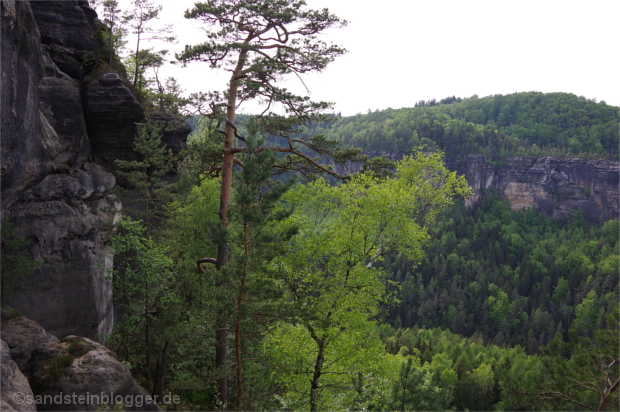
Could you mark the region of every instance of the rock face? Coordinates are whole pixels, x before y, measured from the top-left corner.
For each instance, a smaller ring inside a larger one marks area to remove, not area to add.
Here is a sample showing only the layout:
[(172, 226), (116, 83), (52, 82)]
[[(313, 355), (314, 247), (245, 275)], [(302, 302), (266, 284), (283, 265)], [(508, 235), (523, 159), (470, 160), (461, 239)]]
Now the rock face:
[(23, 317), (19, 317), (3, 322), (2, 328), (2, 380), (2, 400), (8, 404), (7, 410), (36, 410), (33, 402), (18, 402), (22, 397), (13, 397), (14, 393), (19, 392), (31, 397), (39, 406), (40, 410), (77, 411), (94, 411), (105, 405), (113, 405), (120, 399), (124, 404), (124, 410), (137, 411), (161, 411), (160, 407), (152, 402), (148, 402), (148, 393), (134, 381), (129, 369), (119, 361), (114, 353), (95, 341), (82, 337), (71, 335), (60, 340), (47, 332), (35, 322)]
[(2, 87), (1, 100), (2, 137), (1, 158), (2, 212), (7, 209), (20, 191), (34, 182), (39, 181), (48, 173), (54, 169), (46, 148), (46, 142), (52, 139), (45, 125), (46, 121), (39, 108), (39, 94), (38, 87), (44, 72), (43, 56), (37, 26), (31, 11), (29, 2), (8, 0), (0, 2), (1, 34), (2, 38), (0, 79)]
[(94, 36), (94, 21), (96, 14), (89, 6), (87, 1), (65, 1), (61, 2), (47, 1), (34, 1), (30, 3), (41, 37), (41, 41), (46, 51), (61, 71), (76, 79), (82, 79), (87, 72), (95, 68), (99, 49), (99, 45)]
[(133, 137), (136, 131), (135, 123), (142, 121), (145, 116), (144, 111), (131, 92), (126, 83), (114, 72), (96, 70), (93, 74), (86, 77), (84, 84), (84, 92), (85, 114), (87, 122), (88, 134), (93, 147), (92, 156), (93, 160), (111, 169), (115, 169), (114, 159), (128, 160), (133, 160)]
[[(620, 163), (606, 160), (565, 159), (548, 157), (542, 158), (510, 157), (505, 159), (501, 165), (495, 165), (487, 162), (484, 155), (469, 155), (465, 159), (446, 158), (446, 167), (465, 176), (474, 193), (465, 203), (472, 205), (481, 199), (483, 191), (494, 190), (503, 198), (510, 201), (512, 210), (527, 208), (534, 208), (552, 218), (568, 218), (578, 209), (582, 209), (587, 220), (598, 223), (609, 219), (618, 219), (620, 212)], [(337, 173), (354, 173), (361, 169), (361, 163), (334, 164)], [(403, 152), (363, 152), (371, 158), (385, 155), (390, 160), (398, 161), (403, 158)]]
[(604, 160), (562, 159), (548, 157), (539, 159), (519, 157), (506, 158), (503, 165), (496, 166), (486, 163), (484, 156), (467, 156), (464, 173), (475, 194), (467, 201), (471, 204), (478, 200), (483, 190), (492, 189), (498, 191), (500, 195), (510, 201), (513, 210), (533, 207), (553, 218), (569, 218), (576, 209), (582, 209), (587, 219), (594, 222), (615, 218), (619, 215), (619, 194), (620, 184), (619, 179), (620, 163)]
[(11, 208), (11, 216), (18, 229), (17, 234), (31, 240), (29, 248), (32, 257), (41, 261), (41, 266), (28, 276), (18, 289), (7, 296), (6, 303), (42, 323), (53, 335), (62, 336), (78, 332), (93, 339), (104, 341), (111, 331), (113, 317), (111, 299), (112, 295), (111, 282), (108, 278), (112, 264), (111, 251), (104, 246), (121, 206), (114, 196), (105, 192), (115, 185), (115, 178), (96, 164), (85, 163), (80, 170), (70, 174), (54, 174), (46, 176), (41, 183), (25, 191)]
[[(100, 46), (95, 36), (96, 14), (85, 1), (35, 1), (3, 0), (0, 5), (2, 43), (0, 112), (2, 121), (1, 150), (1, 219), (10, 218), (17, 228), (17, 235), (29, 239), (29, 257), (42, 261), (39, 269), (26, 278), (17, 290), (3, 291), (3, 305), (10, 305), (40, 323), (58, 337), (73, 334), (104, 342), (112, 326), (111, 284), (106, 278), (113, 259), (105, 243), (121, 206), (109, 191), (115, 184), (114, 159), (132, 160), (135, 123), (144, 120), (144, 111), (126, 84), (109, 66), (98, 60)], [(187, 135), (182, 132), (169, 140), (174, 151), (183, 146)]]

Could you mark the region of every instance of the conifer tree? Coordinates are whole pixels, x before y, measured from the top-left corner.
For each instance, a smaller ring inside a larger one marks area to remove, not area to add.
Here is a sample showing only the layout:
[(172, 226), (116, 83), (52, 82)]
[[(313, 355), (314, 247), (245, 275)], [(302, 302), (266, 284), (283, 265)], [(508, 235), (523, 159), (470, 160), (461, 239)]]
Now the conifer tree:
[[(263, 107), (258, 128), (262, 134), (275, 136), (285, 141), (284, 145), (251, 148), (256, 154), (266, 150), (293, 155), (284, 157), (275, 167), (286, 170), (319, 171), (342, 177), (306, 153), (312, 151), (321, 155), (329, 155), (336, 143), (328, 141), (321, 135), (294, 139), (291, 134), (301, 125), (326, 118), (324, 112), (332, 107), (327, 102), (312, 102), (309, 97), (296, 95), (277, 84), (287, 76), (297, 76), (322, 70), (337, 57), (346, 52), (344, 48), (321, 41), (317, 36), (328, 29), (343, 27), (347, 23), (326, 10), (307, 10), (303, 0), (210, 0), (196, 5), (184, 16), (202, 21), (210, 31), (206, 42), (193, 46), (186, 46), (185, 51), (177, 57), (183, 62), (204, 61), (213, 69), (231, 70), (230, 80), (224, 94), (214, 93), (208, 96), (202, 95), (198, 101), (202, 104), (208, 102), (210, 116), (224, 122), (222, 166), (216, 166), (221, 179), (219, 219), (222, 231), (226, 232), (229, 228), (228, 210), (230, 206), (234, 165), (243, 166), (243, 162), (235, 156), (250, 149), (247, 145), (236, 146), (236, 138), (243, 142), (245, 138), (239, 135), (235, 122), (236, 110), (244, 101), (254, 101)], [(219, 269), (227, 265), (229, 260), (229, 246), (224, 237), (218, 248), (217, 257), (201, 258), (198, 263), (213, 263)], [(227, 346), (226, 324), (221, 323), (218, 328), (216, 363), (220, 366), (225, 362)], [(224, 378), (220, 383), (220, 398), (225, 408), (228, 401), (227, 383)], [(282, 109), (286, 117), (273, 111), (276, 106)]]
[(166, 181), (165, 177), (174, 168), (174, 157), (170, 149), (165, 148), (161, 141), (165, 123), (147, 120), (146, 122), (137, 124), (138, 132), (134, 140), (134, 150), (138, 156), (138, 160), (127, 161), (123, 160), (116, 160), (116, 164), (125, 171), (119, 173), (122, 177), (126, 178), (130, 186), (134, 188), (140, 195), (137, 199), (133, 198), (128, 202), (141, 204), (140, 209), (134, 211), (142, 219), (144, 227), (149, 228), (155, 219), (163, 215), (166, 203), (170, 201), (172, 195), (170, 182)]

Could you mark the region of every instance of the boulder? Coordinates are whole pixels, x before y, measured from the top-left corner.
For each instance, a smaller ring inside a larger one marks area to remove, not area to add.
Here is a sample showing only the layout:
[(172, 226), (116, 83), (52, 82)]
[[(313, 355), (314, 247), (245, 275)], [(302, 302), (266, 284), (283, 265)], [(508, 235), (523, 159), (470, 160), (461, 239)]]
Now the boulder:
[(3, 340), (0, 341), (0, 410), (5, 411), (18, 411), (25, 412), (36, 411), (33, 393), (27, 380), (11, 357), (7, 343)]
[(23, 316), (20, 316), (6, 321), (3, 320), (1, 329), (2, 335), (2, 340), (7, 344), (10, 351), (10, 355), (21, 371), (28, 371), (34, 354), (42, 348), (52, 347), (59, 342), (58, 338), (50, 334), (42, 327), (37, 323)]
[[(106, 405), (112, 405), (121, 401), (125, 410), (134, 411), (161, 411), (160, 407), (152, 402), (147, 392), (135, 382), (129, 369), (119, 361), (114, 353), (102, 345), (90, 339), (73, 335), (67, 336), (61, 340), (51, 335), (35, 322), (24, 317), (18, 317), (2, 323), (2, 335), (6, 342), (7, 350), (3, 351), (2, 388), (4, 393), (5, 383), (5, 352), (9, 353), (12, 358), (30, 382), (31, 394), (41, 410), (58, 411), (95, 411)], [(24, 387), (24, 381), (6, 379), (8, 388), (12, 387), (10, 382), (15, 382), (14, 387)], [(18, 375), (7, 361), (7, 376)], [(15, 410), (34, 410), (21, 407)]]

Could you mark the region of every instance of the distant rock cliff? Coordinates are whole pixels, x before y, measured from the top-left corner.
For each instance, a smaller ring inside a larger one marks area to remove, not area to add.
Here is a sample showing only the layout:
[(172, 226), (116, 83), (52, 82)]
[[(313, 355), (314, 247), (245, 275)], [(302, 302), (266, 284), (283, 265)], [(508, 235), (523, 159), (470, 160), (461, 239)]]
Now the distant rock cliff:
[[(508, 157), (499, 165), (491, 164), (483, 155), (471, 155), (461, 158), (446, 158), (446, 167), (465, 176), (475, 194), (466, 201), (469, 206), (480, 200), (483, 191), (493, 190), (503, 198), (510, 201), (512, 209), (534, 208), (552, 218), (563, 218), (571, 216), (576, 209), (582, 209), (587, 219), (594, 222), (611, 219), (618, 219), (620, 215), (620, 163), (606, 160), (585, 160), (577, 158), (564, 159), (548, 157), (542, 158)], [(360, 170), (361, 164), (353, 162), (334, 165), (338, 173), (352, 173)], [(370, 157), (386, 156), (390, 160), (397, 161), (403, 159), (403, 152), (363, 152)]]
[[(146, 115), (125, 81), (113, 70), (99, 60), (99, 44), (95, 36), (96, 14), (85, 1), (32, 1), (2, 0), (0, 8), (2, 37), (1, 64), (1, 163), (2, 218), (8, 217), (15, 223), (18, 235), (28, 238), (30, 256), (41, 261), (41, 266), (14, 291), (7, 295), (1, 304), (15, 307), (57, 336), (81, 335), (104, 343), (112, 325), (111, 283), (106, 279), (112, 264), (112, 256), (105, 243), (120, 212), (120, 204), (109, 191), (116, 185), (114, 159), (132, 160), (135, 123), (143, 120)], [(177, 152), (184, 148), (189, 126), (181, 127), (166, 142)]]
[(487, 163), (484, 156), (467, 156), (464, 167), (453, 167), (464, 174), (475, 193), (467, 202), (471, 204), (478, 200), (483, 190), (495, 189), (503, 198), (509, 199), (513, 210), (532, 207), (553, 218), (569, 217), (577, 209), (582, 209), (587, 219), (594, 222), (613, 218), (618, 219), (619, 213), (619, 181), (620, 163), (604, 160), (563, 159), (547, 157), (541, 158), (510, 157), (505, 159), (502, 165), (497, 166)]

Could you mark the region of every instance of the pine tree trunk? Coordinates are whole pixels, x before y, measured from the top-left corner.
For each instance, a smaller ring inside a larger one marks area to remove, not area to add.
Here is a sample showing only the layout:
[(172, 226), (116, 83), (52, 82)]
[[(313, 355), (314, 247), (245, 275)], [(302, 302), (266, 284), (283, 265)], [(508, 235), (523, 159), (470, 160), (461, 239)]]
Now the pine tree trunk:
[[(227, 214), (230, 204), (232, 185), (232, 177), (234, 161), (234, 127), (238, 84), (248, 51), (242, 51), (235, 69), (231, 77), (228, 94), (225, 131), (220, 193), (220, 207), (218, 212), (221, 227), (224, 231), (228, 231), (229, 223)], [(227, 411), (228, 399), (228, 382), (226, 376), (227, 344), (228, 328), (224, 309), (218, 311), (216, 339), (216, 368), (224, 374), (218, 381), (221, 406)], [(229, 263), (229, 246), (227, 241), (222, 241), (218, 246), (218, 253), (216, 265), (218, 270)], [(227, 281), (223, 281), (219, 286), (225, 286)]]

